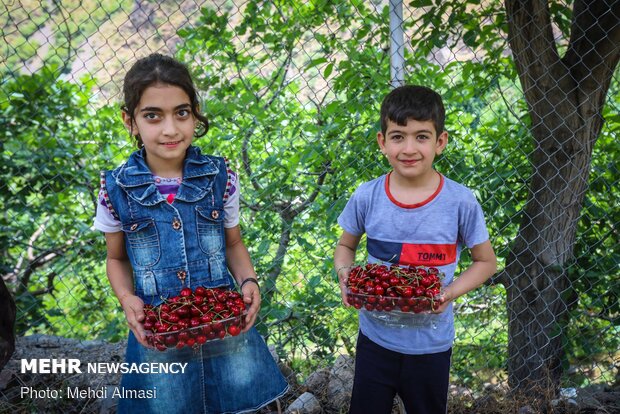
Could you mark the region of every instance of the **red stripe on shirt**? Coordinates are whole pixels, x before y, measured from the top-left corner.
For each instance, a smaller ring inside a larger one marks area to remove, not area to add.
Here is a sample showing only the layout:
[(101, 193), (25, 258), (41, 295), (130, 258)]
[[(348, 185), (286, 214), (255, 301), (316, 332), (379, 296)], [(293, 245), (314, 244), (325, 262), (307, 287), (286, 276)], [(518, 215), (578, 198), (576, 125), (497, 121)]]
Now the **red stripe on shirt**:
[(428, 266), (441, 266), (450, 264), (456, 262), (456, 254), (457, 248), (456, 244), (411, 244), (403, 243), (399, 263), (403, 265), (412, 265), (417, 266), (421, 265)]

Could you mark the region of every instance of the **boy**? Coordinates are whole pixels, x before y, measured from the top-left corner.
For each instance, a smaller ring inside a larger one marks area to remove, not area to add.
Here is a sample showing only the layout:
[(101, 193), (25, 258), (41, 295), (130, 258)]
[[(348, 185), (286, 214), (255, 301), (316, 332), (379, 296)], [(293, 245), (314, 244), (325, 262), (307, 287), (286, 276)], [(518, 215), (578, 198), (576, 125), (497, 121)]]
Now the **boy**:
[[(447, 397), (451, 351), (454, 335), (452, 301), (484, 283), (496, 270), (496, 258), (489, 239), (481, 207), (471, 192), (465, 187), (441, 175), (433, 169), (433, 159), (442, 153), (448, 141), (448, 133), (444, 130), (445, 110), (440, 96), (429, 88), (418, 86), (403, 86), (393, 90), (385, 97), (381, 107), (381, 131), (377, 135), (377, 143), (393, 169), (390, 173), (363, 184), (356, 190), (337, 221), (344, 230), (335, 251), (334, 262), (339, 281), (343, 302), (347, 307), (346, 283), (360, 238), (366, 232), (367, 238), (368, 262), (394, 263), (405, 266), (433, 266), (445, 273), (444, 288), (440, 308), (421, 325), (394, 325), (377, 318), (377, 312), (361, 310), (359, 316), (360, 329), (356, 351), (356, 366), (350, 413), (390, 413), (395, 395), (399, 393), (408, 414), (435, 414), (447, 412)], [(473, 264), (452, 281), (462, 246), (470, 248)]]

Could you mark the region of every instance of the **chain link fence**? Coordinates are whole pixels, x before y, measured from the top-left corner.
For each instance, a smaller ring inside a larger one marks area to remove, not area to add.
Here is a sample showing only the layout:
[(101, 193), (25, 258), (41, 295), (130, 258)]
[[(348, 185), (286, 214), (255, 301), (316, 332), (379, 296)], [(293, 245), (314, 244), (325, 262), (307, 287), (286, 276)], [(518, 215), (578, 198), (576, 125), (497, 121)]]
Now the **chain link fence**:
[[(263, 305), (258, 327), (290, 370), (289, 379), (300, 393), (305, 380), (323, 367), (329, 369), (339, 357), (354, 355), (357, 332), (357, 311), (342, 308), (331, 257), (340, 232), (336, 219), (356, 186), (389, 171), (376, 145), (380, 100), (392, 88), (389, 2), (201, 1), (4, 1), (1, 8), (2, 48), (0, 115), (2, 119), (0, 201), (1, 274), (17, 305), (16, 335), (46, 334), (86, 340), (123, 341), (128, 333), (125, 320), (105, 276), (104, 237), (91, 227), (97, 200), (99, 171), (120, 165), (134, 147), (120, 120), (120, 89), (124, 73), (136, 59), (154, 52), (172, 55), (187, 63), (201, 92), (202, 108), (212, 124), (208, 135), (195, 141), (205, 152), (226, 156), (241, 179), (243, 236), (262, 281)], [(548, 9), (515, 11), (514, 2), (481, 1), (449, 2), (414, 0), (403, 4), (404, 81), (430, 86), (444, 95), (450, 143), (435, 167), (443, 174), (470, 187), (482, 205), (501, 270), (490, 283), (456, 301), (456, 342), (452, 356), (452, 412), (467, 412), (483, 396), (503, 395), (493, 403), (509, 399), (507, 389), (521, 389), (526, 382), (551, 389), (554, 398), (586, 389), (597, 390), (617, 386), (620, 361), (618, 287), (619, 264), (618, 227), (620, 99), (616, 48), (600, 46), (618, 37), (618, 2), (603, 10), (585, 2), (552, 2)], [(550, 16), (551, 24), (536, 35), (539, 43), (549, 40), (563, 60), (550, 61), (546, 53), (533, 65), (517, 29), (539, 23), (539, 13)], [(608, 67), (607, 75), (586, 65), (593, 54)], [(579, 12), (590, 19), (575, 30)], [(466, 268), (471, 259), (464, 253), (458, 270)], [(357, 261), (364, 262), (365, 245), (360, 246)], [(571, 66), (576, 49), (584, 59)], [(552, 62), (561, 63), (568, 71), (560, 73)]]

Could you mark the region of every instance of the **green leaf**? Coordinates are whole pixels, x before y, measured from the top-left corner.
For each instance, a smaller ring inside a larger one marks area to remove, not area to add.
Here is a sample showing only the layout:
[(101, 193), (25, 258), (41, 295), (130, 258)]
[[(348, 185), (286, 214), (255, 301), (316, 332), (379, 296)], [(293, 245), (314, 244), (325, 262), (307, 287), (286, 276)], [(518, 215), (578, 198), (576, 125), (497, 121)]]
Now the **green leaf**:
[(433, 5), (433, 1), (431, 0), (412, 0), (409, 4), (409, 6), (415, 8), (432, 6)]
[(310, 69), (321, 64), (328, 62), (327, 58), (325, 57), (321, 57), (311, 60), (309, 63), (306, 67), (306, 69)]
[(324, 71), (323, 76), (325, 79), (329, 78), (332, 72), (334, 67), (334, 63), (332, 62), (326, 66), (326, 67)]

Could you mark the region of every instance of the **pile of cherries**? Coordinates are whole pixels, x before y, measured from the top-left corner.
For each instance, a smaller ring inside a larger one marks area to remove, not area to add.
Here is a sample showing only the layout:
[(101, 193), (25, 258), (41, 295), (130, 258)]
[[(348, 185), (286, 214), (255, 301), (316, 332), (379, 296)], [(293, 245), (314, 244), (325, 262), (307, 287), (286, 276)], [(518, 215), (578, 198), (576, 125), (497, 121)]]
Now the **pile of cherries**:
[(214, 288), (197, 287), (193, 290), (186, 287), (181, 290), (179, 295), (168, 299), (158, 306), (144, 305), (145, 319), (143, 323), (144, 329), (154, 334), (147, 336), (147, 342), (160, 351), (164, 351), (168, 348), (196, 347), (215, 339), (222, 339), (228, 335), (235, 336), (239, 335), (244, 325), (246, 307), (241, 294), (233, 290)]
[(351, 269), (347, 284), (348, 290), (347, 294), (348, 302), (357, 309), (364, 308), (369, 311), (383, 311), (387, 312), (395, 310), (418, 313), (427, 312), (438, 309), (441, 303), (439, 297), (442, 288), (441, 279), (443, 275), (437, 268), (388, 266), (377, 264), (367, 264), (363, 266), (356, 266)]

